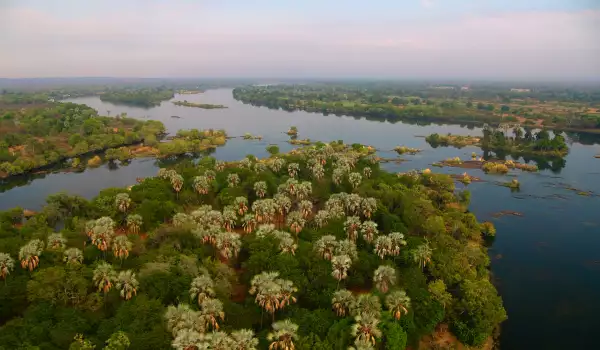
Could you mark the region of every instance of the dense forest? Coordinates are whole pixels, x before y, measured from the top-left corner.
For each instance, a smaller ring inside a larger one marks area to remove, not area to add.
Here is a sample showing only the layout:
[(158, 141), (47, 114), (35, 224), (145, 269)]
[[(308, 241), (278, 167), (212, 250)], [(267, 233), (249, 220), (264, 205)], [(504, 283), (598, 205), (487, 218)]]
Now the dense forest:
[(144, 107), (152, 107), (160, 105), (161, 101), (166, 101), (171, 99), (175, 96), (173, 90), (164, 88), (148, 88), (146, 89), (127, 89), (103, 92), (100, 96), (101, 101), (110, 102), (116, 104), (120, 104)]
[(484, 243), (496, 233), (491, 223), (480, 223), (468, 209), (470, 192), (458, 190), (450, 176), (424, 171), (393, 175), (382, 170), (367, 146), (319, 143), (281, 155), (275, 146), (267, 148), (272, 157), (262, 160), (249, 156), (238, 162), (223, 163), (208, 156), (196, 162), (182, 162), (127, 189), (110, 187), (91, 200), (65, 194), (51, 195), (42, 210), (25, 220), (21, 207), (0, 214), (0, 300), (0, 349), (268, 349), (393, 349), (416, 348), (423, 337), (447, 325), (461, 342), (471, 345), (489, 344), (493, 332), (506, 317), (502, 302), (490, 280), (489, 259)]
[(341, 83), (324, 84), (251, 86), (233, 89), (234, 97), (243, 102), (273, 108), (288, 110), (298, 110), (375, 118), (393, 121), (404, 120), (411, 121), (437, 121), (457, 123), (469, 123), (498, 125), (505, 122), (518, 123), (535, 127), (545, 127), (561, 129), (600, 129), (600, 91), (595, 90), (576, 93), (570, 90), (555, 90), (553, 95), (544, 90), (533, 92), (528, 89), (517, 89), (523, 92), (516, 92), (511, 89), (496, 86), (490, 87), (439, 85), (408, 85), (400, 83), (358, 83)]
[(56, 163), (62, 160), (87, 154), (93, 152), (134, 144), (146, 140), (150, 143), (155, 142), (165, 130), (164, 126), (159, 121), (141, 121), (121, 116), (113, 118), (99, 116), (95, 110), (87, 106), (71, 103), (53, 103), (48, 102), (43, 106), (35, 105), (25, 108), (16, 108), (4, 106), (0, 111), (0, 177), (24, 173), (28, 171)]

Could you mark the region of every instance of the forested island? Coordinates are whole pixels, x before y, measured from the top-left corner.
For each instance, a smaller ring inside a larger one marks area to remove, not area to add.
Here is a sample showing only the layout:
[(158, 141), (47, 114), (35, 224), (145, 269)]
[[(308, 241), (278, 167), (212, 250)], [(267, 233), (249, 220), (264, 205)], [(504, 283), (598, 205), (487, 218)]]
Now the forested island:
[(551, 135), (547, 130), (543, 129), (535, 133), (530, 129), (523, 130), (520, 126), (515, 126), (512, 131), (513, 136), (506, 135), (504, 131), (488, 127), (484, 128), (482, 137), (465, 136), (448, 134), (449, 135), (440, 135), (436, 133), (427, 136), (426, 140), (431, 146), (435, 148), (439, 146), (453, 146), (459, 148), (470, 145), (479, 147), (486, 151), (491, 151), (495, 153), (506, 153), (518, 156), (523, 155), (534, 155), (556, 157), (563, 157), (567, 154), (569, 149), (564, 137), (560, 134)]
[(125, 89), (112, 91), (110, 90), (100, 94), (100, 99), (103, 101), (110, 102), (116, 104), (120, 104), (143, 107), (152, 107), (160, 105), (162, 101), (166, 101), (171, 99), (175, 96), (173, 90), (164, 88), (147, 88), (145, 89)]
[(436, 85), (421, 83), (381, 82), (347, 83), (317, 83), (298, 85), (274, 85), (241, 87), (233, 90), (234, 97), (243, 102), (271, 108), (289, 110), (302, 110), (327, 114), (346, 115), (393, 121), (410, 121), (420, 123), (431, 121), (454, 123), (468, 123), (497, 125), (508, 122), (521, 124), (525, 126), (570, 130), (587, 130), (600, 132), (600, 91), (562, 87), (539, 87), (535, 89), (512, 89), (501, 84), (476, 86), (444, 85)]
[(157, 121), (142, 121), (120, 116), (116, 118), (100, 117), (95, 110), (87, 106), (71, 103), (46, 102), (42, 105), (31, 104), (24, 108), (20, 104), (16, 106), (9, 103), (0, 105), (0, 178), (13, 175), (21, 174), (59, 162), (68, 158), (72, 158), (112, 148), (135, 144), (145, 141), (149, 144), (156, 144), (158, 139), (165, 131), (164, 125)]
[[(491, 346), (491, 335), (507, 315), (495, 288), (490, 282), (489, 259), (483, 240), (496, 234), (492, 224), (479, 222), (467, 209), (470, 197), (468, 191), (457, 191), (452, 177), (427, 171), (393, 174), (383, 171), (367, 146), (336, 143), (319, 143), (279, 155), (277, 147), (269, 147), (270, 159), (250, 157), (225, 163), (206, 156), (197, 163), (185, 160), (129, 188), (108, 188), (91, 200), (65, 194), (51, 195), (41, 210), (25, 219), (21, 207), (0, 214), (0, 318), (0, 348), (86, 349), (267, 349), (394, 349), (417, 348), (426, 335), (448, 328), (463, 344)], [(193, 131), (178, 136), (193, 139), (203, 132)]]
[(227, 108), (227, 106), (215, 104), (211, 104), (195, 103), (189, 102), (186, 100), (182, 101), (175, 101), (171, 102), (175, 105), (180, 106), (192, 107), (206, 109), (222, 109)]

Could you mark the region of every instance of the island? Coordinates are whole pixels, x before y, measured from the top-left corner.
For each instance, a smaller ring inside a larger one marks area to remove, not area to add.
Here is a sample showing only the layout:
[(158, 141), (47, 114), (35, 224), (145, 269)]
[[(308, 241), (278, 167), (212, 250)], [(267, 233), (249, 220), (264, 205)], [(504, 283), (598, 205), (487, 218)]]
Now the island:
[(164, 88), (148, 88), (142, 89), (135, 88), (131, 89), (125, 89), (109, 90), (100, 94), (100, 100), (116, 104), (118, 104), (148, 108), (158, 106), (160, 105), (162, 101), (166, 101), (171, 99), (175, 96), (173, 90)]
[(172, 101), (173, 104), (179, 106), (192, 107), (196, 108), (209, 109), (221, 109), (228, 108), (227, 106), (215, 104), (211, 104), (195, 103), (189, 102), (186, 100), (182, 101)]
[(545, 86), (534, 89), (513, 89), (500, 83), (494, 84), (473, 84), (467, 88), (457, 85), (433, 85), (428, 83), (384, 82), (349, 82), (267, 85), (258, 85), (239, 87), (233, 90), (233, 97), (245, 103), (290, 111), (299, 110), (329, 114), (363, 117), (376, 120), (399, 121), (420, 124), (434, 122), (479, 125), (488, 124), (496, 126), (503, 123), (516, 123), (537, 128), (600, 132), (600, 95), (597, 90), (588, 90), (584, 88), (564, 90), (555, 86)]
[(112, 118), (99, 116), (95, 110), (87, 106), (71, 103), (47, 102), (42, 105), (31, 104), (26, 107), (20, 104), (14, 105), (0, 98), (0, 115), (3, 131), (0, 135), (0, 178), (22, 174), (62, 162), (71, 158), (90, 155), (110, 149), (142, 143), (155, 144), (165, 131), (164, 125), (157, 121), (143, 121), (122, 116)]
[[(184, 160), (159, 169), (156, 176), (139, 179), (133, 186), (107, 188), (90, 200), (64, 193), (49, 196), (41, 209), (25, 217), (22, 207), (0, 213), (0, 304), (4, 324), (0, 329), (0, 345), (15, 350), (26, 344), (45, 344), (56, 349), (100, 349), (106, 344), (127, 344), (132, 349), (194, 348), (196, 343), (207, 348), (236, 349), (268, 348), (307, 349), (361, 348), (416, 349), (422, 339), (440, 331), (469, 346), (491, 346), (491, 336), (507, 315), (491, 277), (486, 243), (495, 233), (492, 223), (481, 223), (469, 210), (469, 191), (458, 191), (451, 176), (428, 171), (397, 174), (385, 172), (367, 146), (318, 142), (283, 154), (269, 146), (270, 157), (260, 159), (250, 155), (238, 161), (221, 162), (211, 157)], [(209, 131), (182, 132), (177, 137), (192, 141), (208, 135)]]

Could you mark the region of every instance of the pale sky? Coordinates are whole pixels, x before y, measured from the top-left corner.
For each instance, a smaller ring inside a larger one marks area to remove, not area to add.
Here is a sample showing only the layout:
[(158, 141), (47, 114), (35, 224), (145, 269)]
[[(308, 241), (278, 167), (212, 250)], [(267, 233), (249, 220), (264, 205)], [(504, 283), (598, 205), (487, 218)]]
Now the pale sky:
[(0, 77), (212, 77), (339, 77), (479, 79), (539, 79), (550, 80), (577, 79), (600, 80), (600, 0), (285, 0), (0, 0)]

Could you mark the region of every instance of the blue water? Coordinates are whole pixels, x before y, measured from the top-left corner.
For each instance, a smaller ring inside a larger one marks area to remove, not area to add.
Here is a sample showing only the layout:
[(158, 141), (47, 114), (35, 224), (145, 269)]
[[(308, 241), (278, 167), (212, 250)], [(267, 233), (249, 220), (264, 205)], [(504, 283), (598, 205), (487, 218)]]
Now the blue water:
[[(509, 318), (502, 326), (501, 345), (502, 349), (560, 349), (597, 348), (593, 332), (600, 324), (596, 317), (600, 310), (600, 196), (580, 196), (567, 186), (600, 194), (600, 160), (592, 157), (600, 152), (600, 146), (573, 143), (564, 168), (533, 173), (514, 171), (509, 175), (516, 176), (521, 184), (521, 192), (513, 193), (508, 188), (495, 185), (496, 181), (509, 181), (510, 177), (487, 175), (479, 170), (466, 170), (469, 174), (482, 178), (485, 182), (469, 184), (468, 188), (472, 193), (471, 209), (480, 220), (492, 220), (497, 228), (497, 237), (490, 251), (493, 277), (504, 300)], [(228, 109), (210, 110), (176, 106), (167, 101), (152, 109), (117, 106), (100, 101), (98, 97), (78, 98), (70, 101), (89, 105), (105, 115), (108, 109), (112, 115), (125, 112), (131, 117), (161, 120), (172, 134), (181, 128), (224, 129), (232, 136), (240, 136), (247, 132), (265, 137), (261, 141), (236, 138), (229, 140), (226, 146), (217, 148), (213, 156), (223, 160), (236, 160), (248, 154), (264, 157), (267, 144), (277, 143), (284, 152), (292, 147), (285, 142), (289, 137), (284, 133), (292, 124), (298, 127), (299, 137), (325, 141), (342, 139), (347, 143), (359, 142), (375, 146), (383, 157), (397, 157), (392, 150), (398, 144), (423, 149), (420, 154), (403, 156), (407, 161), (401, 164), (388, 163), (383, 166), (390, 171), (430, 168), (435, 172), (462, 173), (465, 169), (449, 168), (432, 168), (431, 163), (454, 156), (469, 159), (472, 152), (482, 153), (478, 148), (431, 148), (421, 136), (435, 132), (480, 135), (482, 130), (450, 125), (419, 126), (297, 111), (290, 112), (250, 106), (234, 100), (229, 89), (219, 89), (196, 95), (176, 96), (176, 100), (227, 105)], [(20, 206), (31, 209), (40, 208), (48, 194), (65, 191), (91, 198), (104, 188), (129, 186), (135, 182), (136, 177), (153, 176), (158, 170), (157, 161), (150, 159), (135, 159), (128, 165), (113, 169), (107, 165), (79, 173), (59, 173), (27, 178), (28, 184), (0, 192), (0, 210)], [(493, 218), (492, 214), (504, 210), (522, 212), (522, 217), (508, 216)], [(591, 136), (584, 139), (589, 143), (599, 139)], [(170, 117), (176, 114), (180, 119)]]

